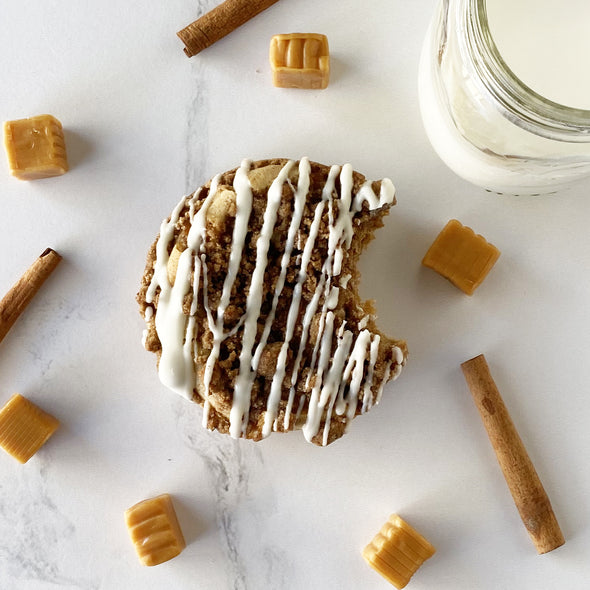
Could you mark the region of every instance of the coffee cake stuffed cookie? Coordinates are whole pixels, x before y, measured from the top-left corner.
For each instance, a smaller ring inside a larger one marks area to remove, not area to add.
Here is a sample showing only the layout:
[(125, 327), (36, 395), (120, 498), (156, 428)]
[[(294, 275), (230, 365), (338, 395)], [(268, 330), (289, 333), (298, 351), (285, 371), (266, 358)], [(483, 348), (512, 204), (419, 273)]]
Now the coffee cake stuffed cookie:
[(362, 301), (358, 293), (360, 274), (356, 267), (360, 255), (396, 199), (394, 185), (387, 179), (371, 183), (347, 165), (329, 167), (302, 158), (299, 162), (285, 159), (242, 162), (241, 167), (216, 176), (208, 183), (180, 201), (169, 218), (162, 223), (159, 236), (150, 249), (138, 299), (147, 326), (144, 335), (144, 348), (157, 354), (160, 380), (169, 388), (203, 406), (203, 425), (238, 438), (262, 439), (274, 431), (302, 430), (307, 441), (327, 446), (345, 432), (353, 418), (379, 402), (386, 381), (398, 377), (407, 355), (405, 342), (384, 336), (376, 327), (372, 302)]

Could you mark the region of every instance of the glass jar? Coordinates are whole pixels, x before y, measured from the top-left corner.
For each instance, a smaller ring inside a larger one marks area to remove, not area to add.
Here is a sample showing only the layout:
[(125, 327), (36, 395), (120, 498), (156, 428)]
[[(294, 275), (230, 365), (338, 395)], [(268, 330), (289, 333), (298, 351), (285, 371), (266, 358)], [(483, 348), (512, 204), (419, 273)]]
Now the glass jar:
[(491, 35), (486, 10), (486, 0), (440, 0), (424, 44), (420, 65), (419, 80), (420, 107), (426, 132), (435, 150), (447, 165), (464, 179), (494, 192), (518, 195), (532, 195), (552, 193), (590, 175), (590, 111), (567, 107), (542, 97), (522, 82), (510, 69), (501, 56)]

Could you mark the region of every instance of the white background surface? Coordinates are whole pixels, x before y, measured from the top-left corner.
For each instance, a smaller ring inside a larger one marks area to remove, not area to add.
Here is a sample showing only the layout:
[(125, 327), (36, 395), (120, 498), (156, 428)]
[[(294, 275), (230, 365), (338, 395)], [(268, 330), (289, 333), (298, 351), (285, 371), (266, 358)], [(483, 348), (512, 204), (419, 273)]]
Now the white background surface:
[[(62, 428), (26, 466), (0, 454), (0, 590), (179, 588), (233, 590), (384, 589), (391, 587), (365, 564), (360, 553), (392, 512), (399, 512), (437, 547), (438, 553), (421, 568), (409, 586), (415, 590), (580, 589), (589, 588), (590, 506), (589, 296), (590, 290), (590, 183), (553, 198), (496, 197), (463, 182), (444, 167), (427, 142), (418, 111), (416, 65), (434, 1), (284, 0), (199, 56), (188, 60), (175, 33), (216, 2), (0, 0), (0, 116), (4, 121), (49, 112), (64, 123), (71, 171), (61, 178), (22, 183), (0, 171), (0, 292), (4, 293), (46, 247), (54, 247), (65, 259), (0, 346), (0, 404), (17, 390), (62, 420)], [(135, 301), (147, 251), (163, 219), (181, 197), (219, 172), (237, 166), (243, 157), (304, 156), (329, 164), (348, 162), (371, 178), (392, 177), (399, 201), (363, 259), (363, 295), (376, 298), (382, 330), (407, 339), (411, 358), (397, 383), (387, 386), (381, 406), (355, 421), (346, 437), (324, 449), (307, 444), (300, 433), (273, 436), (257, 445), (202, 430), (199, 409), (168, 392), (158, 382), (154, 357), (140, 347), (143, 325)], [(567, 540), (565, 547), (538, 557), (513, 504), (458, 365), (483, 351), (550, 498)], [(471, 299), (419, 263), (440, 228), (453, 216), (477, 230), (503, 252), (495, 268)], [(310, 92), (272, 88), (267, 56), (271, 35), (295, 30), (327, 33), (332, 51), (332, 82), (326, 91)], [(189, 546), (179, 557), (154, 569), (140, 566), (124, 526), (123, 511), (139, 500), (164, 492), (172, 493)]]

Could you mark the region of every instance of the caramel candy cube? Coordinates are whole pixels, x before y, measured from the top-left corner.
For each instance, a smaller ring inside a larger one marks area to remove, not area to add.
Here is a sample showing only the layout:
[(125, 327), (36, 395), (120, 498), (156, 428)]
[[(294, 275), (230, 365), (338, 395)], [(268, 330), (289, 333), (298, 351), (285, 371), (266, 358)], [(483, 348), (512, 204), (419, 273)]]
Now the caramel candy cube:
[(322, 34), (312, 34), (292, 33), (272, 36), (270, 47), (270, 61), (274, 86), (285, 88), (318, 89), (325, 89), (329, 82), (330, 66), (328, 42), (327, 37)]
[(408, 583), (413, 575), (425, 561), (435, 553), (435, 549), (431, 544), (400, 517), (394, 514), (388, 520), (371, 542), (363, 551), (363, 556), (368, 564), (398, 589), (404, 588)]
[(129, 533), (139, 558), (143, 565), (154, 566), (169, 560), (179, 555), (186, 545), (173, 505), (172, 500), (169, 494), (161, 495), (138, 503), (125, 511), (125, 518)]
[(60, 424), (56, 418), (45, 412), (26, 398), (16, 392), (0, 411), (0, 446), (21, 463), (25, 463), (37, 452), (56, 430)]
[(68, 169), (64, 136), (61, 123), (54, 116), (45, 114), (30, 118), (4, 122), (4, 138), (11, 174), (21, 180), (32, 180), (46, 178), (64, 174)]
[(467, 294), (472, 295), (475, 290), (483, 281), (500, 256), (500, 251), (493, 245), (489, 243), (480, 235), (475, 234), (471, 228), (462, 225), (459, 221), (452, 219), (445, 226), (433, 243), (422, 260), (422, 265), (432, 269), (450, 281), (457, 287)]

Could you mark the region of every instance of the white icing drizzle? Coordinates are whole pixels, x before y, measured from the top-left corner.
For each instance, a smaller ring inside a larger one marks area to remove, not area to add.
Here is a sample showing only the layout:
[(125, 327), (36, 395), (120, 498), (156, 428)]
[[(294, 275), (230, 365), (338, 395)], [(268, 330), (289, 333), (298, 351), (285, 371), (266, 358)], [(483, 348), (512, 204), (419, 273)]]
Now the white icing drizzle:
[(357, 212), (361, 210), (364, 202), (367, 202), (370, 210), (378, 209), (386, 204), (393, 204), (395, 193), (395, 188), (391, 180), (386, 178), (381, 181), (380, 192), (379, 197), (377, 197), (371, 187), (371, 183), (368, 181), (361, 187), (354, 200), (354, 211)]
[[(263, 428), (263, 436), (267, 437), (270, 433), (270, 425), (276, 423), (278, 407), (282, 390), (282, 383), (286, 372), (287, 356), (295, 325), (301, 297), (301, 290), (306, 276), (300, 271), (288, 314), (285, 338), (278, 356), (275, 373), (271, 386)], [(267, 319), (263, 340), (265, 343), (270, 329), (279, 296), (284, 284), (287, 268), (293, 247), (295, 234), (300, 245), (300, 234), (299, 230), (310, 181), (310, 165), (308, 160), (304, 158), (300, 161), (298, 186), (295, 195), (294, 211), (287, 237), (285, 251), (281, 261), (281, 271), (275, 290), (271, 313)], [(317, 227), (312, 230), (317, 234)], [(320, 214), (317, 221), (319, 227)], [(310, 257), (311, 251), (310, 247), (308, 254)], [(307, 256), (305, 266), (309, 260)]]
[[(325, 206), (325, 201), (321, 200), (316, 207), (308, 238), (301, 259), (297, 281), (288, 313), (285, 338), (277, 364), (277, 368), (271, 386), (271, 394), (273, 401), (279, 398), (286, 369), (287, 352), (293, 335), (299, 311), (302, 293), (302, 288), (307, 278), (307, 268), (312, 255), (320, 225), (321, 219)], [(290, 417), (295, 395), (295, 385), (303, 352), (306, 345), (309, 329), (315, 308), (309, 305), (303, 320), (302, 334), (291, 380), (291, 386), (284, 421), (284, 428), (288, 429), (290, 425)], [(298, 417), (301, 409), (297, 413)]]
[(281, 171), (267, 192), (268, 202), (264, 215), (262, 228), (256, 246), (256, 262), (253, 272), (246, 303), (245, 321), (242, 342), (239, 373), (235, 382), (232, 407), (230, 414), (230, 435), (236, 438), (244, 434), (247, 426), (250, 403), (251, 384), (255, 376), (256, 367), (252, 368), (252, 350), (255, 344), (258, 320), (261, 308), (263, 291), (262, 287), (268, 260), (267, 256), (282, 195), (282, 187), (292, 163), (288, 163)]
[[(327, 257), (322, 266), (322, 274), (312, 301), (314, 307), (308, 308), (310, 322), (315, 314), (321, 295), (324, 294), (324, 303), (322, 308), (318, 325), (318, 331), (310, 365), (310, 371), (306, 383), (306, 388), (309, 387), (311, 376), (316, 363), (318, 351), (322, 338), (328, 306), (328, 295), (330, 290), (331, 278), (334, 274), (335, 268), (334, 259), (339, 240), (342, 236), (345, 224), (334, 223), (333, 208), (333, 192), (335, 188), (335, 179), (341, 169), (337, 166), (332, 166), (328, 180), (323, 191), (323, 200), (328, 200), (328, 212), (329, 226), (328, 249)], [(339, 218), (343, 218), (342, 211), (350, 209), (350, 199), (345, 197), (345, 189), (346, 178), (342, 178), (344, 171), (341, 176), (342, 188), (341, 210)], [(350, 220), (350, 234), (352, 240), (352, 220)], [(307, 324), (304, 319), (304, 329)], [(337, 274), (341, 273), (339, 268)], [(295, 381), (291, 380), (294, 386)], [(350, 171), (352, 176), (352, 167)]]
[(371, 392), (372, 382), (373, 384), (374, 369), (377, 359), (380, 341), (380, 335), (374, 335), (371, 340), (370, 347), (370, 360), (367, 375), (365, 380), (362, 407), (362, 411), (363, 413), (370, 409), (372, 397)]
[(224, 326), (224, 315), (229, 303), (232, 288), (238, 273), (244, 247), (252, 205), (252, 194), (247, 175), (250, 165), (250, 161), (244, 161), (236, 173), (234, 180), (233, 187), (236, 194), (236, 215), (232, 239), (228, 271), (225, 278), (221, 298), (217, 310), (217, 318), (215, 322), (209, 320), (209, 327), (213, 334), (213, 348), (207, 360), (204, 377), (204, 390), (205, 404), (203, 416), (203, 426), (207, 425), (209, 413), (209, 389), (214, 367), (219, 355), (221, 343), (225, 339)]
[(352, 277), (350, 274), (340, 275), (339, 283), (342, 288), (346, 289), (350, 280)]
[(326, 417), (323, 432), (322, 442), (324, 446), (328, 444), (332, 413), (334, 406), (337, 401), (341, 383), (341, 378), (348, 354), (349, 354), (353, 336), (352, 332), (345, 330), (345, 321), (341, 326), (338, 335), (338, 342), (325, 383), (323, 384), (319, 402), (320, 406), (319, 410), (326, 407)]
[(328, 386), (329, 378), (327, 378), (325, 384), (322, 383), (323, 379), (323, 373), (327, 368), (330, 361), (332, 345), (332, 337), (334, 325), (334, 316), (333, 312), (328, 312), (321, 340), (321, 348), (314, 388), (312, 390), (308, 408), (307, 419), (303, 429), (304, 436), (309, 442), (318, 433), (323, 412), (326, 402), (326, 398), (330, 394), (322, 395)]
[[(146, 302), (152, 303), (158, 285), (160, 289), (157, 311), (154, 318), (156, 330), (162, 346), (162, 352), (159, 363), (159, 373), (162, 383), (171, 389), (191, 399), (192, 395), (187, 393), (186, 388), (188, 383), (194, 382), (194, 370), (192, 360), (185, 362), (183, 344), (185, 337), (187, 322), (187, 318), (182, 312), (183, 297), (188, 290), (187, 286), (189, 274), (189, 268), (186, 263), (181, 265), (183, 255), (179, 259), (178, 271), (186, 270), (185, 275), (179, 275), (174, 287), (170, 284), (167, 274), (167, 266), (169, 257), (168, 246), (172, 239), (175, 225), (185, 204), (184, 198), (174, 210), (169, 221), (163, 223), (160, 229), (160, 234), (156, 247), (156, 262), (154, 268), (154, 274), (146, 295)], [(185, 290), (181, 292), (181, 283)], [(181, 313), (177, 313), (180, 307)]]
[[(210, 384), (223, 341), (241, 331), (241, 347), (230, 415), (230, 434), (237, 439), (247, 433), (251, 393), (259, 363), (270, 334), (294, 249), (300, 252), (296, 257), (297, 276), (287, 314), (286, 326), (269, 392), (262, 433), (265, 437), (279, 427), (278, 412), (288, 365), (289, 349), (296, 349), (283, 423), (284, 430), (290, 428), (302, 361), (314, 318), (319, 316), (310, 369), (314, 379), (302, 432), (307, 440), (315, 440), (322, 428), (321, 439), (324, 445), (328, 443), (333, 415), (344, 416), (346, 428), (355, 414), (360, 400), (363, 413), (380, 400), (384, 385), (393, 370), (393, 379), (398, 376), (404, 361), (403, 351), (395, 346), (382, 383), (373, 383), (381, 338), (367, 329), (369, 315), (359, 322), (357, 337), (342, 321), (338, 327), (335, 312), (342, 289), (346, 289), (351, 275), (341, 275), (343, 260), (353, 238), (353, 219), (366, 202), (370, 211), (393, 203), (396, 189), (388, 179), (381, 180), (379, 196), (368, 181), (353, 196), (353, 170), (349, 164), (331, 168), (306, 236), (300, 229), (310, 185), (311, 165), (306, 157), (299, 161), (297, 188), (288, 180), (295, 162), (287, 161), (268, 190), (262, 226), (256, 245), (256, 259), (247, 294), (245, 313), (234, 328), (225, 332), (224, 315), (230, 303), (231, 292), (239, 272), (249, 226), (253, 197), (248, 175), (252, 162), (244, 160), (235, 175), (233, 186), (236, 197), (236, 212), (227, 272), (215, 316), (210, 307), (208, 297), (206, 226), (208, 210), (218, 192), (219, 176), (214, 178), (208, 193), (198, 209), (200, 190), (182, 200), (161, 227), (156, 249), (153, 277), (146, 294), (146, 302), (151, 305), (159, 288), (156, 310), (152, 318), (152, 307), (146, 308), (145, 322), (154, 322), (162, 348), (158, 374), (165, 385), (191, 399), (195, 386), (204, 399), (203, 423), (207, 425), (210, 409)], [(293, 190), (293, 206), (270, 311), (265, 318), (261, 337), (257, 340), (269, 251), (285, 186)], [(314, 293), (302, 311), (302, 291), (308, 277), (308, 269), (326, 209), (328, 214), (328, 249)], [(202, 384), (197, 383), (194, 367), (197, 343), (196, 316), (200, 304), (204, 307), (213, 342), (205, 367)], [(174, 285), (170, 283), (167, 270), (170, 244), (181, 215), (188, 205), (191, 224), (186, 249), (180, 254)], [(308, 398), (301, 393), (294, 419), (299, 420)], [(183, 303), (188, 293), (192, 295), (190, 316), (183, 314)], [(292, 343), (295, 329), (302, 314), (300, 342)], [(337, 178), (341, 187), (339, 198), (334, 197)], [(194, 267), (192, 285), (189, 278)]]

